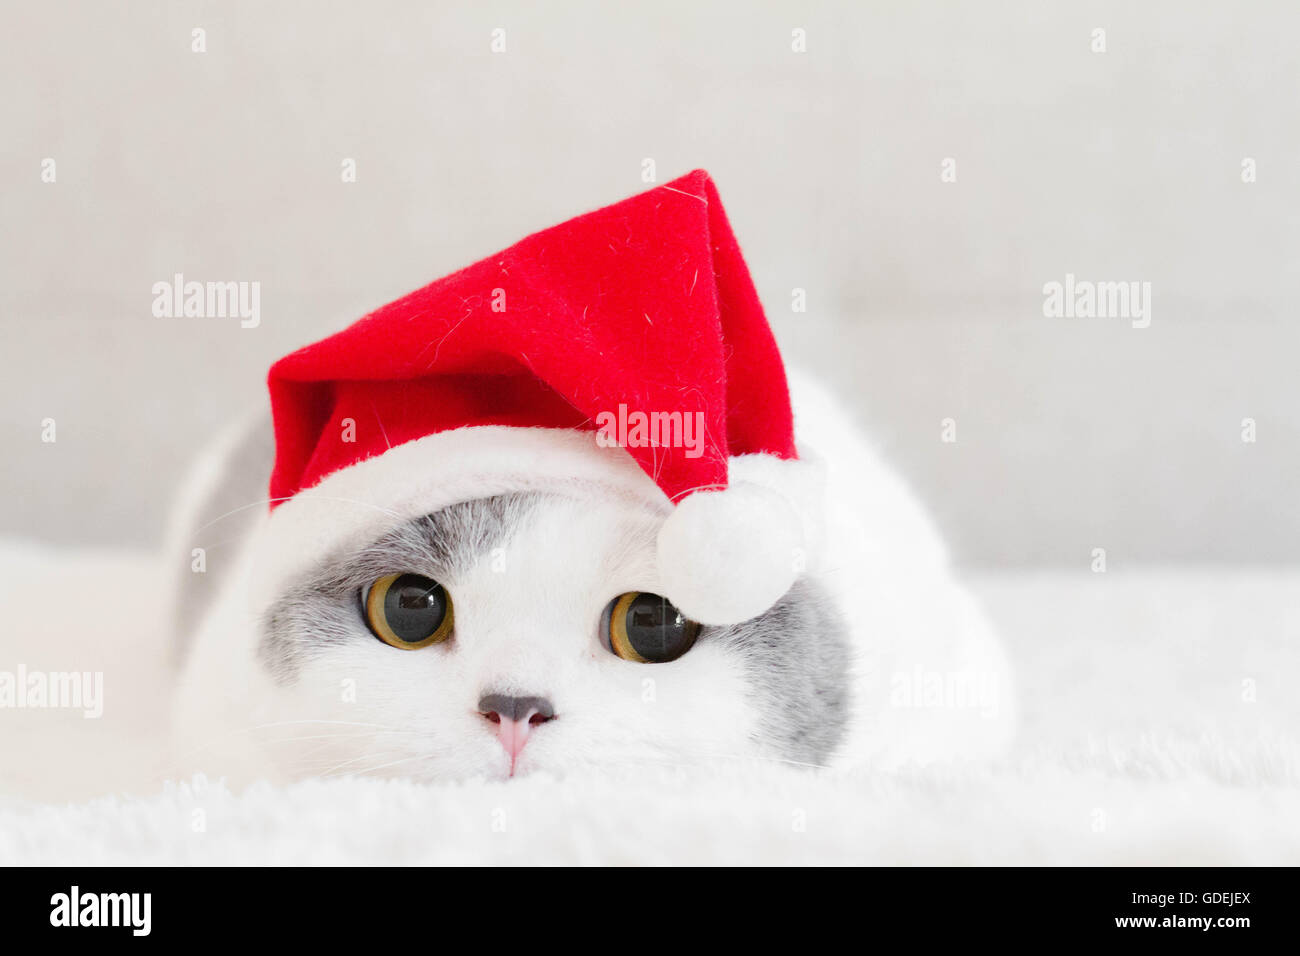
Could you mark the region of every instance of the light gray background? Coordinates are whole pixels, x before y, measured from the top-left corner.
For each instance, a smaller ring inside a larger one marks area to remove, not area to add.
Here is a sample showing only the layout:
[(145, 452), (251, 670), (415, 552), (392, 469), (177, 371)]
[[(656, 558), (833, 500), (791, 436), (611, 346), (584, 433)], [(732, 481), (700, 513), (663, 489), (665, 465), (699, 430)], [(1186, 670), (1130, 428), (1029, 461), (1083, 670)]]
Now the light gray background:
[[(406, 291), (555, 222), (641, 190), (642, 159), (654, 158), (661, 182), (700, 165), (714, 174), (786, 356), (837, 384), (935, 511), (967, 565), (1087, 565), (1092, 547), (1106, 547), (1112, 567), (1151, 562), (1274, 562), (1300, 559), (1295, 293), (1300, 273), (1299, 7), (1285, 3), (900, 3), (656, 3), (637, 13), (621, 4), (5, 3), (0, 42), (3, 220), (0, 242), (0, 532), (61, 542), (148, 544), (161, 537), (168, 498), (191, 453), (234, 412), (261, 403), (268, 363)], [(262, 327), (243, 331), (234, 320), (153, 319), (151, 285), (178, 272), (192, 279), (261, 281)], [(1151, 281), (1154, 320), (1142, 331), (1119, 319), (1044, 319), (1041, 287), (1070, 271), (1085, 279)], [(942, 418), (957, 419), (958, 443), (939, 442)], [(359, 182), (340, 183), (342, 158), (357, 159)], [(807, 289), (809, 312), (791, 313), (791, 288)], [(57, 419), (58, 443), (41, 444), (40, 421)], [(57, 159), (57, 184), (39, 181), (43, 158)], [(207, 29), (207, 53), (190, 52), (193, 27)], [(958, 182), (939, 181), (943, 158), (957, 159)], [(1258, 161), (1258, 183), (1241, 182), (1242, 158)], [(1258, 421), (1258, 443), (1239, 440), (1244, 417)], [(1092, 28), (1107, 30), (1107, 53), (1090, 52)], [(489, 52), (494, 27), (506, 29), (507, 53)], [(807, 30), (807, 53), (791, 52), (792, 29)]]

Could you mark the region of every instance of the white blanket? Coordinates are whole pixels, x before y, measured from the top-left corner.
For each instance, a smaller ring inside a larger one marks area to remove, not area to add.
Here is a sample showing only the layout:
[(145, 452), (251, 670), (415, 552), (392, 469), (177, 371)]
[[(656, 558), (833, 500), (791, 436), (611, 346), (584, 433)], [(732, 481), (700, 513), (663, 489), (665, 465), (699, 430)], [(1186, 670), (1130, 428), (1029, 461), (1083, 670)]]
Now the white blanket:
[(717, 768), (437, 785), (341, 778), (231, 793), (220, 781), (165, 782), (168, 667), (160, 635), (164, 580), (152, 557), (133, 553), (68, 552), (12, 543), (0, 545), (0, 670), (98, 670), (104, 674), (103, 717), (89, 720), (73, 709), (0, 708), (0, 864), (746, 863), (1070, 863), (1167, 864), (1300, 863), (1300, 606), (1300, 573), (1271, 571), (1150, 571), (1139, 573), (998, 573), (972, 582), (1009, 642), (1019, 671), (1023, 726), (1015, 752), (997, 766), (936, 769), (899, 775), (814, 773), (779, 765), (720, 763)]

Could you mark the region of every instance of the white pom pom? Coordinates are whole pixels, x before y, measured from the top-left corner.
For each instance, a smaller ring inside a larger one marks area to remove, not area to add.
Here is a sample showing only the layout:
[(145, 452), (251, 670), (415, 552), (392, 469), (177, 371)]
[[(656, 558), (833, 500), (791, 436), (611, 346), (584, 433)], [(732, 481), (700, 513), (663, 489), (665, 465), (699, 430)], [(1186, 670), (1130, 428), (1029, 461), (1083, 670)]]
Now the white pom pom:
[(723, 491), (698, 491), (682, 501), (661, 527), (657, 541), (658, 566), (664, 595), (687, 617), (704, 625), (729, 625), (751, 619), (767, 611), (794, 583), (803, 530), (792, 507), (780, 494), (756, 484), (735, 484)]

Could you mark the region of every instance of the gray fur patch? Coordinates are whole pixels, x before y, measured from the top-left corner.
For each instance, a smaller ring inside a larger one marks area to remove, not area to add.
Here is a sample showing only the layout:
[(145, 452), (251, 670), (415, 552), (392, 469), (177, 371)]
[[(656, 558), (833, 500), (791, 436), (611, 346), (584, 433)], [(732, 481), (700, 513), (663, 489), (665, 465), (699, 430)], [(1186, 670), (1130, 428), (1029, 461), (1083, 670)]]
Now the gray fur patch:
[(456, 504), (401, 525), (360, 551), (326, 557), (304, 580), (286, 592), (266, 613), (258, 657), (280, 684), (292, 683), (305, 657), (358, 637), (360, 592), (381, 577), (399, 570), (419, 573), (440, 581), (454, 578), (457, 570), (471, 568), (494, 548), (502, 545), (537, 505), (543, 493), (519, 493), (476, 499)]
[(799, 581), (766, 613), (748, 622), (726, 628), (711, 629), (700, 639), (717, 640), (740, 653), (760, 717), (761, 742), (776, 750), (784, 759), (823, 766), (844, 738), (850, 711), (849, 676), (850, 654), (847, 628), (828, 599), (813, 582)]

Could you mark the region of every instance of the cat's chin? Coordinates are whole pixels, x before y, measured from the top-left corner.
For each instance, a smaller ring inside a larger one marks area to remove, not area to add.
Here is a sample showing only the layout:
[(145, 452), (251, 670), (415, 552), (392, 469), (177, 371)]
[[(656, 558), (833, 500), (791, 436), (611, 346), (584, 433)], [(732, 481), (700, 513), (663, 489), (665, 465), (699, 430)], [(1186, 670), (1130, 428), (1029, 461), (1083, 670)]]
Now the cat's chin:
[(535, 777), (557, 777), (561, 775), (552, 768), (548, 766), (545, 760), (531, 759), (526, 755), (521, 755), (512, 765), (508, 758), (498, 762), (494, 761), (492, 767), (483, 775), (485, 779), (493, 781), (507, 781)]
[(404, 777), (435, 783), (453, 783), (470, 780), (494, 782), (506, 782), (528, 778), (558, 778), (564, 774), (545, 759), (521, 755), (513, 764), (507, 754), (495, 754), (461, 762), (449, 766), (432, 767), (421, 773), (403, 772), (399, 766), (382, 772), (382, 776), (398, 778)]

